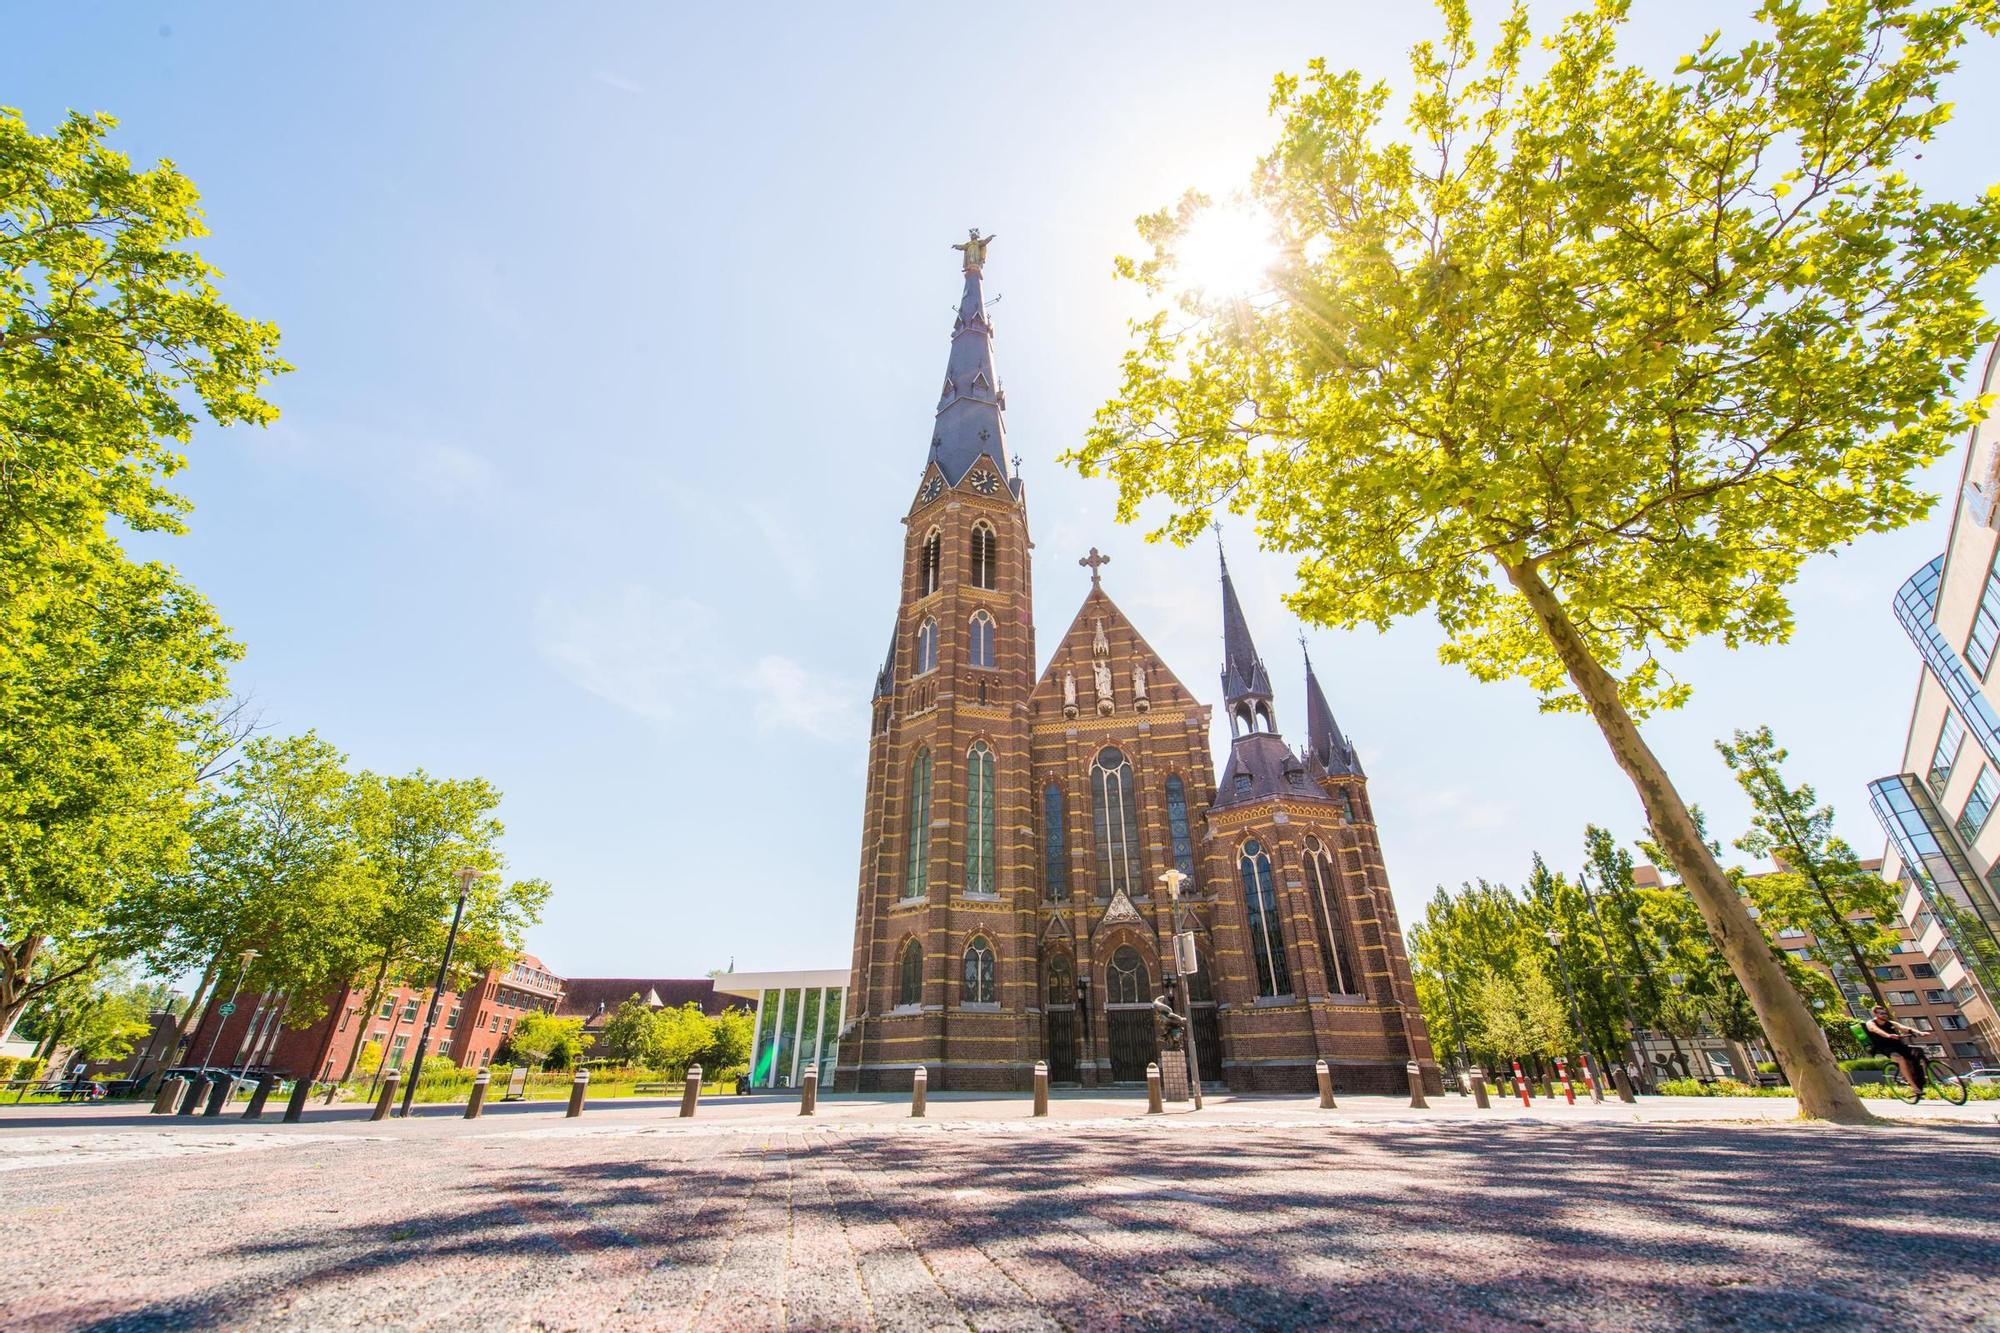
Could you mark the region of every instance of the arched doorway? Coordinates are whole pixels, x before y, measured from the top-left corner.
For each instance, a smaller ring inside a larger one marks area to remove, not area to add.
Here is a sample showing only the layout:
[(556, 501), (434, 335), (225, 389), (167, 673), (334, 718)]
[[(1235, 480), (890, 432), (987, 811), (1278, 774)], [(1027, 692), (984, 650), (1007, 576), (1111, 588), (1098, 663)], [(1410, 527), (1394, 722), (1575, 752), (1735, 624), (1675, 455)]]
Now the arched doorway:
[(1067, 952), (1055, 951), (1049, 955), (1045, 964), (1045, 1058), (1048, 1064), (1050, 1081), (1054, 1083), (1074, 1083), (1078, 1081), (1077, 1048), (1077, 1014), (1074, 966)]
[(1140, 952), (1128, 944), (1114, 951), (1107, 969), (1105, 1000), (1113, 1082), (1144, 1082), (1147, 1064), (1158, 1058), (1152, 1007), (1152, 983), (1150, 973)]

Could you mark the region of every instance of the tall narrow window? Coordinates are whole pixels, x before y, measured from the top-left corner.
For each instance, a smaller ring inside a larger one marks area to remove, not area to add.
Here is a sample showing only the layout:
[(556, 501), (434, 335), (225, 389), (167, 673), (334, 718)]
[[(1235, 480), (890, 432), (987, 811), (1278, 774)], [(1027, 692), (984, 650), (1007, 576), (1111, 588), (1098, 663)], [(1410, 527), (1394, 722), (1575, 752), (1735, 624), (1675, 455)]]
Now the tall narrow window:
[(1066, 844), (1066, 802), (1061, 786), (1052, 782), (1047, 785), (1044, 794), (1043, 828), (1045, 860), (1044, 889), (1046, 898), (1053, 901), (1065, 900), (1069, 892), (1067, 871), (1068, 863)]
[(927, 892), (930, 833), (931, 758), (927, 749), (920, 749), (912, 766), (909, 804), (908, 855), (904, 897), (921, 899)]
[(995, 622), (986, 611), (982, 610), (975, 613), (970, 622), (970, 646), (969, 653), (971, 666), (991, 669), (995, 663)]
[(994, 782), (994, 759), (991, 749), (983, 742), (977, 742), (968, 754), (966, 823), (968, 836), (966, 891), (981, 894), (995, 893)]
[(1928, 774), (1929, 785), (1936, 796), (1942, 799), (1948, 785), (1966, 733), (1964, 726), (1955, 710), (1948, 705)]
[(920, 577), (920, 596), (928, 596), (938, 591), (941, 577), (941, 534), (934, 530), (927, 535), (921, 554)]
[(899, 1007), (920, 1005), (922, 1001), (923, 959), (921, 947), (913, 937), (905, 944), (900, 958), (897, 1003)]
[(1183, 783), (1179, 775), (1169, 775), (1165, 784), (1167, 809), (1174, 866), (1189, 879), (1183, 884), (1183, 892), (1194, 891), (1194, 858)]
[(1305, 843), (1306, 884), (1329, 992), (1333, 994), (1360, 994), (1359, 979), (1355, 974), (1345, 943), (1347, 935), (1339, 892), (1339, 882), (1324, 848), (1316, 838), (1308, 838)]
[(1964, 653), (1967, 664), (1981, 677), (1986, 674), (1994, 658), (1996, 644), (2000, 644), (2000, 563), (1989, 567)]
[(1131, 765), (1118, 749), (1109, 746), (1098, 755), (1092, 769), (1092, 783), (1098, 871), (1097, 897), (1108, 898), (1120, 888), (1129, 894), (1141, 894), (1145, 888), (1140, 856), (1140, 838)]
[(997, 540), (993, 529), (982, 522), (973, 527), (971, 535), (971, 579), (973, 586), (983, 589), (995, 589), (996, 583)]
[(916, 665), (915, 670), (916, 674), (923, 674), (935, 669), (937, 665), (938, 649), (938, 628), (935, 619), (926, 618), (920, 626), (917, 637)]
[(1290, 995), (1292, 991), (1281, 926), (1278, 920), (1270, 857), (1257, 840), (1251, 839), (1242, 846), (1240, 867), (1251, 946), (1256, 968), (1260, 996)]
[(1983, 765), (1956, 823), (1958, 832), (1968, 848), (1975, 842), (2000, 794), (1992, 769)]
[(969, 944), (963, 956), (962, 1003), (991, 1004), (996, 1002), (993, 948), (983, 936), (976, 936)]

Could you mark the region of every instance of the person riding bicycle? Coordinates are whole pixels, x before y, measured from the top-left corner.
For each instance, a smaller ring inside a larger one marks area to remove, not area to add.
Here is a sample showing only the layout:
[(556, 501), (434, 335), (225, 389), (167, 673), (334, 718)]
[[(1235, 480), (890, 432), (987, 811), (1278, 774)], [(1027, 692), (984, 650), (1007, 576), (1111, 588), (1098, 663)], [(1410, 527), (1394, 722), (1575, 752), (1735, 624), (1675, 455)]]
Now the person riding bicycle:
[(1920, 1101), (1925, 1087), (1925, 1053), (1914, 1048), (1903, 1038), (1922, 1036), (1918, 1030), (1896, 1022), (1885, 1007), (1878, 1005), (1872, 1008), (1870, 1018), (1862, 1025), (1871, 1054), (1887, 1056), (1896, 1062)]

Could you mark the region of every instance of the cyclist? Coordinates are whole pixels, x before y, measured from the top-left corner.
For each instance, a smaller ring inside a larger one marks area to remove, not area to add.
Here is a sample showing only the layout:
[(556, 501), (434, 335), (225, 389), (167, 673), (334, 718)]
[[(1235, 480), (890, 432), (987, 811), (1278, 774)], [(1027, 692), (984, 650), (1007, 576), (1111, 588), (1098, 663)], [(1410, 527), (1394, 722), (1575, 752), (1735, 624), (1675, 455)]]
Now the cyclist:
[(1919, 1031), (1896, 1022), (1885, 1007), (1878, 1005), (1872, 1008), (1870, 1018), (1862, 1025), (1871, 1054), (1887, 1056), (1894, 1060), (1915, 1092), (1917, 1100), (1921, 1100), (1925, 1087), (1924, 1053), (1912, 1047), (1904, 1037), (1921, 1037)]

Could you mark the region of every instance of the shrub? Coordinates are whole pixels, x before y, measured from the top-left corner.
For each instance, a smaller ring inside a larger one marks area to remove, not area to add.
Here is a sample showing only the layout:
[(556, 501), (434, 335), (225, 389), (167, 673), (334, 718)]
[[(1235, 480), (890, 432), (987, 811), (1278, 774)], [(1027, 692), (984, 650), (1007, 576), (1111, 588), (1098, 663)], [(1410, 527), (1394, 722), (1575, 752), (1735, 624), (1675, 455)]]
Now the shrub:
[(1889, 1056), (1868, 1056), (1842, 1060), (1837, 1063), (1843, 1071), (1868, 1070), (1886, 1070), (1892, 1063)]
[(1790, 1087), (1761, 1088), (1729, 1080), (1722, 1080), (1706, 1083), (1693, 1079), (1672, 1079), (1658, 1083), (1657, 1091), (1660, 1095), (1677, 1096), (1726, 1097), (1792, 1096), (1794, 1091)]
[(12, 1056), (0, 1056), (0, 1083), (12, 1078), (16, 1067), (20, 1062), (20, 1058)]

